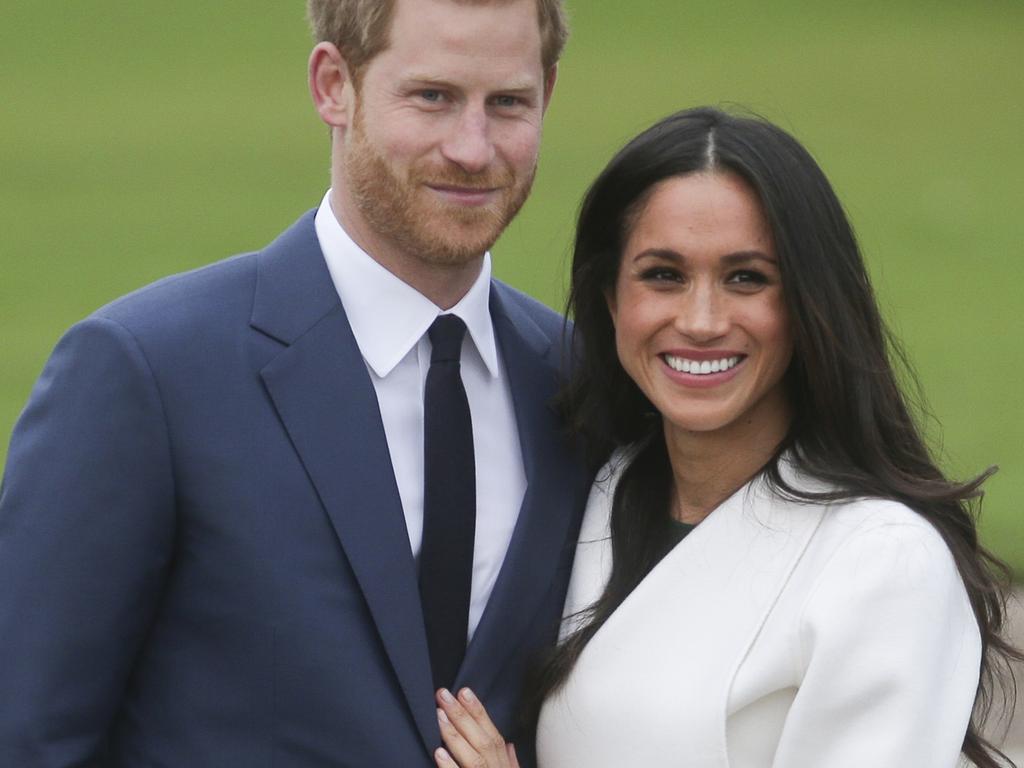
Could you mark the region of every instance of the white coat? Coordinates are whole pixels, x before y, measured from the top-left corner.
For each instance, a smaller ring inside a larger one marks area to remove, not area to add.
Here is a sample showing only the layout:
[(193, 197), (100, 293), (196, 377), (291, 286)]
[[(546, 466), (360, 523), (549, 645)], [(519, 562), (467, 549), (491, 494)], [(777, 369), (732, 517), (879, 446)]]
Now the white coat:
[[(617, 609), (584, 650), (565, 686), (544, 704), (538, 731), (539, 768), (951, 768), (956, 765), (979, 682), (980, 634), (952, 556), (938, 532), (916, 513), (897, 502), (867, 499), (825, 505), (783, 500), (759, 477), (732, 495), (667, 555)], [(609, 525), (612, 495), (625, 461), (620, 455), (599, 475), (588, 502), (568, 594), (564, 632), (573, 627), (572, 614), (590, 605), (602, 592), (611, 568)], [(799, 488), (823, 489), (783, 464), (784, 476)]]

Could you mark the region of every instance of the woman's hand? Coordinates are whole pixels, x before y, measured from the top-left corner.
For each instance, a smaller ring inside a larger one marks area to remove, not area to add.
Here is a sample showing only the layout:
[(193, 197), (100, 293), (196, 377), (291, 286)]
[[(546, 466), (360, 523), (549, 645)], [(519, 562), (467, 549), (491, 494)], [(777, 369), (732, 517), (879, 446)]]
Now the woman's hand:
[(462, 688), (457, 698), (446, 689), (440, 689), (436, 695), (438, 717), (441, 733), (445, 746), (435, 751), (434, 757), (439, 768), (520, 768), (512, 743), (507, 744), (490, 719), (483, 705), (468, 688)]

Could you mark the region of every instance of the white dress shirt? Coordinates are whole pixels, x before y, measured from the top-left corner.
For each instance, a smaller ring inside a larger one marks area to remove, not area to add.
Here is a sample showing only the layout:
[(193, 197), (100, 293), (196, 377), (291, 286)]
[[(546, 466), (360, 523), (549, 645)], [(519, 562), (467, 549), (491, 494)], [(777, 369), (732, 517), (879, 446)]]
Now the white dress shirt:
[[(423, 393), (432, 350), (427, 331), (442, 310), (408, 284), (389, 272), (358, 246), (343, 229), (331, 209), (329, 190), (316, 213), (315, 229), (332, 278), (375, 389), (414, 557), (419, 555), (423, 529), (424, 437)], [(477, 504), (469, 630), (471, 640), (495, 583), (514, 529), (527, 485), (510, 386), (497, 346), (489, 306), (491, 256), (485, 253), (481, 273), (466, 295), (449, 312), (463, 319), (468, 330), (462, 349), (461, 370), (473, 423)]]

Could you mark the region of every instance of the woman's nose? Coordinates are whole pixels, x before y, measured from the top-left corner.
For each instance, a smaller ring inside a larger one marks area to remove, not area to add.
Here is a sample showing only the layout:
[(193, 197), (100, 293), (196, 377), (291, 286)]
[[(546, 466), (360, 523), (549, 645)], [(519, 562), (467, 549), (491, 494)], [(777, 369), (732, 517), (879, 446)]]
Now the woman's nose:
[(727, 303), (711, 285), (697, 285), (680, 299), (681, 306), (676, 318), (676, 329), (696, 342), (708, 342), (725, 335), (729, 327), (727, 308)]

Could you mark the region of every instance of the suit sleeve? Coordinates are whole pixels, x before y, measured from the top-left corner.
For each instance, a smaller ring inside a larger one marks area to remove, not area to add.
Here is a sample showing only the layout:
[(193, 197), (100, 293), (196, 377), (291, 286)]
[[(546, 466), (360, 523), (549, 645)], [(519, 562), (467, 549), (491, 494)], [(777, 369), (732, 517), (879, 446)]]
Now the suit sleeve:
[(882, 524), (853, 533), (833, 555), (806, 604), (800, 628), (803, 679), (786, 720), (773, 768), (863, 768), (905, 768), (909, 766), (955, 768), (971, 712), (979, 677), (980, 636), (967, 596), (951, 555), (939, 534), (921, 519), (905, 524)]
[(135, 338), (115, 321), (94, 317), (72, 328), (56, 347), (14, 431), (0, 498), (0, 765), (39, 768), (94, 766), (121, 700), (137, 652), (153, 618), (170, 559), (174, 532), (174, 497), (168, 433), (159, 393), (149, 364)]

